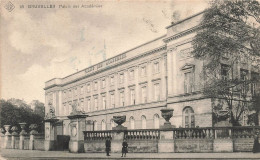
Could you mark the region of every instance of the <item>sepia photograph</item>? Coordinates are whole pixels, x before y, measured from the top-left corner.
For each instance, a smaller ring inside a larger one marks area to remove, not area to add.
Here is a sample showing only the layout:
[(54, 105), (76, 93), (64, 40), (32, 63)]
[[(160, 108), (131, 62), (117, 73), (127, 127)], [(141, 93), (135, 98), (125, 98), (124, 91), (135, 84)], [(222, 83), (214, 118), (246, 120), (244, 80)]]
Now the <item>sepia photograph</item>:
[(63, 0), (0, 0), (0, 160), (25, 160), (102, 159), (260, 159), (260, 7), (260, 0)]

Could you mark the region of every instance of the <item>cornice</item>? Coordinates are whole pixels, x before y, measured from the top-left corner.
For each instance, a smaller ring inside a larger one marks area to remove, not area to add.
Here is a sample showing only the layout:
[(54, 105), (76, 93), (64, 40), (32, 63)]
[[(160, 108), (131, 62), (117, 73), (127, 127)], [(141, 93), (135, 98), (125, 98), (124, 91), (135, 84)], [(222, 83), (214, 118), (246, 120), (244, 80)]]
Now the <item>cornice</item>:
[(194, 32), (202, 28), (204, 26), (200, 25), (198, 25), (194, 27), (189, 29), (176, 34), (172, 36), (168, 37), (162, 40), (166, 43), (167, 43), (181, 37)]
[[(51, 88), (55, 86), (62, 87), (81, 80), (87, 78), (105, 71), (110, 70), (114, 68), (123, 64), (129, 63), (140, 58), (142, 58), (151, 54), (153, 54), (167, 49), (166, 45), (167, 44), (163, 45), (157, 48), (153, 49), (149, 51), (144, 52), (141, 54), (137, 56), (127, 59), (116, 64), (109, 66), (111, 67), (104, 68), (92, 73), (81, 77), (73, 80), (64, 84), (55, 84), (51, 86), (45, 87), (44, 90), (50, 89)], [(115, 73), (112, 73), (108, 75), (114, 74)], [(95, 78), (98, 79), (100, 78)]]

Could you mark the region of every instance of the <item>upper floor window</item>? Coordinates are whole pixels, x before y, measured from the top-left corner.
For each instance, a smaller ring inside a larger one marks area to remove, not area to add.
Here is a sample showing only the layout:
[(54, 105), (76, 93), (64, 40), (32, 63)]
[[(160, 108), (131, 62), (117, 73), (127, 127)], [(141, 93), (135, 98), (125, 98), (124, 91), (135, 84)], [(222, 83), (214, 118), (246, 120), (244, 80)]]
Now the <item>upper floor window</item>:
[(103, 110), (106, 109), (106, 96), (104, 94), (102, 97), (102, 108)]
[(115, 96), (113, 92), (112, 94), (111, 92), (110, 97), (111, 108), (114, 108), (115, 106)]
[(77, 88), (75, 88), (74, 91), (74, 96), (77, 96)]
[(98, 82), (96, 80), (94, 83), (94, 90), (97, 90), (98, 88)]
[(155, 83), (154, 86), (154, 100), (156, 101), (160, 100), (160, 90), (159, 83)]
[(146, 66), (142, 66), (141, 69), (141, 76), (145, 76), (146, 74)]
[(130, 91), (130, 104), (133, 105), (135, 104), (135, 89), (131, 88)]
[(110, 79), (110, 85), (114, 85), (114, 76), (111, 76)]
[(124, 99), (124, 91), (121, 91), (120, 94), (120, 105), (123, 106), (124, 106), (124, 102), (125, 104)]
[(229, 76), (230, 72), (230, 66), (223, 64), (221, 66), (221, 76), (223, 80), (228, 80), (230, 75)]
[(88, 84), (87, 87), (87, 92), (90, 92), (91, 86), (90, 88), (90, 84)]
[(194, 91), (194, 75), (193, 71), (189, 72), (185, 72), (184, 75), (184, 93), (190, 93)]
[(130, 70), (129, 75), (129, 79), (134, 79), (134, 70), (132, 70), (134, 69)]
[(91, 99), (89, 97), (87, 100), (87, 111), (90, 112), (91, 110)]
[(80, 93), (80, 94), (84, 94), (84, 86), (81, 86)]
[(147, 87), (145, 86), (144, 85), (141, 89), (142, 99), (142, 103), (146, 103), (147, 101)]
[(102, 79), (102, 81), (101, 88), (105, 88), (106, 84), (106, 80), (104, 79)]
[(63, 98), (66, 99), (66, 91), (64, 91), (63, 94)]
[(124, 81), (124, 73), (121, 73), (119, 76), (119, 83), (123, 83)]
[(191, 128), (195, 127), (195, 117), (193, 109), (191, 107), (188, 107), (184, 108), (183, 112), (184, 124), (185, 128)]
[(135, 129), (135, 121), (133, 117), (130, 117), (130, 121), (129, 119), (130, 123), (130, 129)]
[(256, 95), (257, 87), (258, 86), (257, 81), (259, 78), (259, 73), (253, 72), (251, 72), (251, 78), (252, 82), (251, 87), (251, 93), (252, 95)]
[(156, 73), (160, 72), (159, 63), (157, 60), (156, 62), (154, 62), (153, 66), (154, 64), (154, 73)]
[(69, 98), (73, 97), (72, 96), (72, 92), (73, 91), (69, 90)]
[(95, 111), (98, 110), (98, 97), (95, 97), (94, 102), (94, 109)]

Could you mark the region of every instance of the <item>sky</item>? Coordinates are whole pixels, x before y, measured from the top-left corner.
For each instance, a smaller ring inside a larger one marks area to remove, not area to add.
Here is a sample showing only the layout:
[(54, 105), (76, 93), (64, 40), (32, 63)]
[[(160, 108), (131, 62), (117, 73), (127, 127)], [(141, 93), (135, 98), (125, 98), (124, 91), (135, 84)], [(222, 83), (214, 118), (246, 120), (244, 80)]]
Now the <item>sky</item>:
[[(82, 0), (52, 1), (45, 0), (37, 1), (15, 1), (11, 1), (15, 8), (10, 12), (4, 7), (8, 1), (1, 1), (0, 20), (0, 51), (1, 55), (0, 64), (0, 78), (1, 90), (0, 97), (5, 99), (14, 98), (23, 99), (28, 103), (35, 99), (45, 103), (45, 95), (44, 90), (45, 82), (53, 78), (61, 78), (71, 74), (114, 56), (167, 33), (165, 27), (170, 25), (172, 21), (177, 21), (202, 11), (208, 6), (208, 0), (202, 0), (144, 1), (86, 1)], [(55, 8), (27, 8), (31, 4), (54, 5), (55, 3)], [(83, 6), (92, 4), (100, 7), (87, 8)], [(73, 5), (80, 7), (73, 9)], [(20, 8), (22, 4), (25, 8)]]

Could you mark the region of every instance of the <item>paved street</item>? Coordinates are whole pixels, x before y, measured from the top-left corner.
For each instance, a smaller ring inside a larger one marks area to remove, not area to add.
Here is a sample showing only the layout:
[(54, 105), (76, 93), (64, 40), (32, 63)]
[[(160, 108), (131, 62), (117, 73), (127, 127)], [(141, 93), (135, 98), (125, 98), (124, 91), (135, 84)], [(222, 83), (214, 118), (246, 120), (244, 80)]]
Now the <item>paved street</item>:
[(121, 154), (117, 153), (112, 153), (110, 157), (108, 157), (103, 153), (70, 153), (67, 151), (50, 151), (24, 150), (2, 149), (0, 152), (1, 156), (0, 159), (2, 160), (9, 159), (13, 160), (34, 159), (42, 159), (40, 160), (46, 159), (51, 160), (72, 159), (260, 159), (260, 153), (243, 152), (243, 153), (238, 152), (234, 153), (129, 153), (128, 152), (127, 157), (121, 158)]

